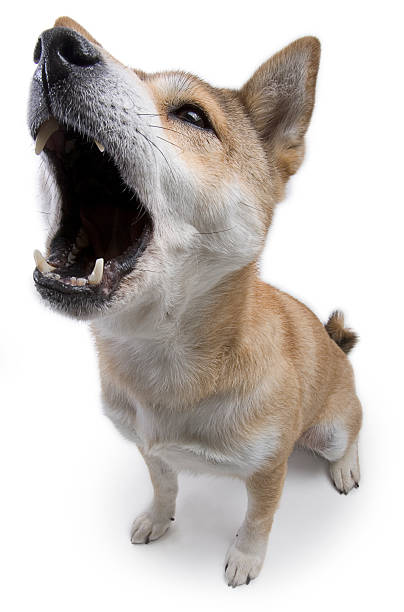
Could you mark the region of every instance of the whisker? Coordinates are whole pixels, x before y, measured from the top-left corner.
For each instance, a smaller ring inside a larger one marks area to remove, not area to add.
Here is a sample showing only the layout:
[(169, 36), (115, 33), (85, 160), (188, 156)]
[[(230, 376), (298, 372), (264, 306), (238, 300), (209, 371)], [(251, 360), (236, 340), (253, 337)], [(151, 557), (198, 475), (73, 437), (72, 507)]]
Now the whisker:
[(174, 179), (175, 179), (175, 176), (169, 163), (166, 157), (159, 147), (144, 134), (138, 130), (136, 130), (139, 134), (145, 138), (145, 139), (149, 144), (157, 149), (164, 159)]
[[(140, 210), (136, 217), (135, 222), (135, 224), (143, 218), (146, 213), (146, 210), (144, 206), (142, 205), (140, 205)], [(133, 225), (133, 222), (130, 224)]]
[(253, 210), (256, 210), (254, 206), (249, 205), (242, 201), (239, 201), (239, 203)]
[(156, 137), (163, 141), (168, 143), (169, 144), (170, 144), (177, 147), (177, 148), (181, 149), (181, 147), (175, 143), (174, 143), (159, 136)]
[(209, 232), (197, 232), (194, 234), (199, 235), (205, 235), (216, 234), (226, 232), (231, 230), (234, 229), (235, 226), (221, 230)]
[(163, 129), (165, 130), (174, 132), (180, 134), (181, 136), (185, 136), (189, 137), (189, 135), (184, 134), (181, 132), (168, 127), (149, 124), (148, 123), (148, 127), (155, 128)]
[(165, 114), (149, 113), (135, 113), (139, 116), (166, 116)]

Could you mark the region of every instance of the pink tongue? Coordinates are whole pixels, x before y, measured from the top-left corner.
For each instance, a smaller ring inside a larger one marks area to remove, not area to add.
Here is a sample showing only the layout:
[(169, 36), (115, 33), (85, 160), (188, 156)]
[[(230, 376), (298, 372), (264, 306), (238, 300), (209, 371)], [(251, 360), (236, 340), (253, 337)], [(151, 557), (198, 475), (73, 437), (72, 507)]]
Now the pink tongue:
[(63, 130), (58, 130), (53, 133), (47, 141), (45, 146), (48, 150), (60, 153), (64, 153), (65, 149), (65, 136)]

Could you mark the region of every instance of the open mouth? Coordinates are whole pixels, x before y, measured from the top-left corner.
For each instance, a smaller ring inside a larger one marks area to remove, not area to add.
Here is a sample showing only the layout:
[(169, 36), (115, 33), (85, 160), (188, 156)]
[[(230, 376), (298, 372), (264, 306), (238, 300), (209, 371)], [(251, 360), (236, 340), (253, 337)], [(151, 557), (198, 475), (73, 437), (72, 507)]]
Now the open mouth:
[(34, 254), (36, 265), (34, 279), (38, 289), (43, 296), (59, 303), (70, 295), (75, 300), (86, 297), (96, 303), (101, 303), (113, 295), (122, 278), (133, 270), (150, 241), (153, 230), (152, 218), (136, 193), (125, 185), (113, 160), (100, 143), (58, 123), (55, 118), (50, 118), (41, 126), (36, 139), (36, 153), (45, 152), (62, 195), (59, 217), (59, 227), (51, 242), (46, 260), (38, 250)]

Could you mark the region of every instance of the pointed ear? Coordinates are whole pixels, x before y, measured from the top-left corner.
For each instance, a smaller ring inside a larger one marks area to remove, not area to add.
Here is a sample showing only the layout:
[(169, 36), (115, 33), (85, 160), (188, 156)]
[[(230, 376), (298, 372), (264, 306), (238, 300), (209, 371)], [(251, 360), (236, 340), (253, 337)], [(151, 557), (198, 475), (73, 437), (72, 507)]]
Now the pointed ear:
[(320, 56), (320, 44), (317, 38), (305, 37), (297, 40), (276, 54), (260, 67), (239, 92), (243, 103), (268, 153), (273, 156), (285, 181), (299, 168), (304, 155), (304, 136), (309, 124), (314, 104), (315, 88)]
[(101, 46), (98, 41), (94, 39), (88, 31), (75, 21), (69, 17), (63, 16), (56, 19), (54, 26), (66, 27), (74, 30), (83, 36), (92, 43)]

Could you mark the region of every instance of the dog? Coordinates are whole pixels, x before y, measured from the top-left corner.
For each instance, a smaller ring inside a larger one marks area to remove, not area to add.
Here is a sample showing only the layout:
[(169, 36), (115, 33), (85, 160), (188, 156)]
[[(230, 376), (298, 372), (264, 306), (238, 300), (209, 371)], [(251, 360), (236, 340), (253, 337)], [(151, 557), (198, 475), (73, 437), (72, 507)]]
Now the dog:
[(334, 312), (325, 326), (299, 301), (260, 280), (257, 267), (276, 203), (283, 198), (286, 183), (303, 161), (305, 134), (312, 115), (321, 44), (314, 36), (298, 39), (265, 62), (240, 90), (218, 89), (183, 71), (147, 73), (126, 67), (109, 54), (84, 28), (66, 16), (40, 35), (33, 55), (36, 67), (31, 86), (28, 119), (30, 132), (49, 175), (50, 226), (45, 255), (35, 250), (34, 282), (43, 301), (71, 318), (90, 321), (97, 348), (104, 410), (120, 432), (138, 446), (150, 472), (155, 496), (148, 510), (133, 521), (131, 543), (147, 543), (162, 537), (174, 519), (178, 473), (183, 470), (233, 476), (245, 482), (249, 501), (245, 518), (225, 557), (225, 581), (235, 588), (257, 577), (264, 561), (269, 533), (284, 483), (288, 458), (296, 444), (308, 448), (329, 461), (332, 481), (341, 494), (359, 486), (358, 437), (363, 416), (347, 354), (358, 338), (345, 324), (342, 313)]

